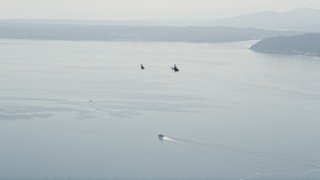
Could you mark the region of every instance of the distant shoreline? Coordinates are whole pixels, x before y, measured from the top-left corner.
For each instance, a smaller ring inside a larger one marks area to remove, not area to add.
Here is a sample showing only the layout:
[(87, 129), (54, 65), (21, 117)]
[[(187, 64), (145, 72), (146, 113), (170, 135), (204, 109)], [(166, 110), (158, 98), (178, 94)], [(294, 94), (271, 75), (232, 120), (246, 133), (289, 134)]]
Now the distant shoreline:
[(319, 57), (320, 59), (320, 54), (316, 54), (301, 52), (294, 52), (278, 51), (269, 51), (257, 50), (253, 50), (252, 48), (248, 48), (251, 50), (258, 53), (270, 54), (291, 55), (297, 55), (306, 56), (315, 57)]
[(320, 55), (318, 54), (314, 54), (302, 53), (292, 52), (288, 52), (272, 51), (260, 51), (252, 50), (250, 47), (249, 49), (251, 50), (258, 53), (268, 54), (272, 54), (285, 55), (301, 56), (305, 56), (314, 57), (320, 58)]
[(187, 26), (183, 27), (173, 26), (116, 26), (94, 25), (83, 25), (61, 24), (39, 24), (17, 23), (0, 23), (0, 38), (5, 39), (18, 39), (41, 40), (56, 40), (79, 41), (122, 41), (131, 42), (178, 42), (201, 43), (211, 43), (234, 42), (262, 39), (268, 37), (283, 35), (292, 35), (301, 34), (301, 33), (290, 31), (265, 30), (250, 28), (215, 27), (197, 27)]

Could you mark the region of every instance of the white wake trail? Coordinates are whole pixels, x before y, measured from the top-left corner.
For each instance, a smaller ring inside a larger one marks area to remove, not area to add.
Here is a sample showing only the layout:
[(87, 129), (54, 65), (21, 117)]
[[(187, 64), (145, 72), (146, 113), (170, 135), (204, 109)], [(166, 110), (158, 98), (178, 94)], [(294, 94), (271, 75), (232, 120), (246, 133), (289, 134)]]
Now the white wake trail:
[(178, 141), (172, 138), (167, 137), (163, 137), (162, 140), (164, 140), (174, 142), (178, 142)]

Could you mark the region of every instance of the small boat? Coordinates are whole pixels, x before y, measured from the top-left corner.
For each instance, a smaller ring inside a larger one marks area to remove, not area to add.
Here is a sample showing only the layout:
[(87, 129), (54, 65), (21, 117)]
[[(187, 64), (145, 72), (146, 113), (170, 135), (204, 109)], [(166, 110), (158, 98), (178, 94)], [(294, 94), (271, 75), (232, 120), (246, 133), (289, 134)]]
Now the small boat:
[(164, 135), (160, 134), (158, 135), (159, 139), (163, 139), (164, 137)]

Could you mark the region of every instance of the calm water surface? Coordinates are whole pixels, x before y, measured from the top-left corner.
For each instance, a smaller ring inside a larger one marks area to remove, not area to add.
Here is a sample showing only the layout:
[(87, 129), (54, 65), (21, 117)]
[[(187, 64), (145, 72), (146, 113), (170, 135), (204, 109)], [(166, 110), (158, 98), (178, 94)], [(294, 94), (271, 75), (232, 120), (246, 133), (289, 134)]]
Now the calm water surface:
[[(106, 178), (131, 179), (173, 179), (177, 178), (214, 179), (320, 179), (320, 59), (311, 57), (257, 54), (247, 49), (253, 42), (216, 44), (160, 43), (93, 42), (36, 41), (22, 40), (0, 40), (0, 179), (102, 179)], [(171, 71), (172, 64), (177, 64), (181, 71), (177, 73)], [(156, 138), (160, 132), (167, 137), (164, 141)], [(147, 68), (143, 71), (138, 68), (141, 63)]]

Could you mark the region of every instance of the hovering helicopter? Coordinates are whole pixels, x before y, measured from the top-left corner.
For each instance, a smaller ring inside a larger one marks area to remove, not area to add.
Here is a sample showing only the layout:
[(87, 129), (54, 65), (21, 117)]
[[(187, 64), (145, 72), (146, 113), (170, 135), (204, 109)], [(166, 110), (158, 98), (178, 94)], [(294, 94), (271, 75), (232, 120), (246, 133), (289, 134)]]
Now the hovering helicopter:
[(175, 63), (173, 68), (172, 66), (172, 70), (176, 72), (180, 71), (179, 70), (176, 65)]

